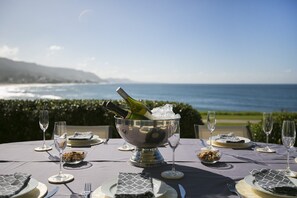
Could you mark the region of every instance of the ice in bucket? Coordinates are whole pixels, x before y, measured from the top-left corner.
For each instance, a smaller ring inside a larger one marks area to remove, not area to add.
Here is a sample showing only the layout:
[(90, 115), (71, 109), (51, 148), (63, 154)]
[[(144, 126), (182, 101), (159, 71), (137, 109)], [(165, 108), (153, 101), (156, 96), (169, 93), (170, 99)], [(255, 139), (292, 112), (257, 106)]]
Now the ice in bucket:
[(163, 106), (157, 107), (151, 110), (153, 116), (155, 120), (162, 119), (179, 119), (180, 117), (180, 115), (179, 114), (175, 114), (173, 111), (173, 106), (170, 104), (166, 104)]

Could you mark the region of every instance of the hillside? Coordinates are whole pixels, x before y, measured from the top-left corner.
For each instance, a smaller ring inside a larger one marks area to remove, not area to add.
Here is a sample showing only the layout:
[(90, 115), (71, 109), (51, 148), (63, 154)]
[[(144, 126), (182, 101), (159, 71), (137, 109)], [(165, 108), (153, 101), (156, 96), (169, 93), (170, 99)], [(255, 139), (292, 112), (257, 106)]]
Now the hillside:
[(102, 79), (96, 75), (92, 73), (73, 69), (65, 68), (60, 68), (44, 66), (33, 63), (22, 62), (20, 61), (15, 61), (5, 58), (0, 58), (0, 83), (77, 83), (94, 82), (98, 83), (106, 81)]

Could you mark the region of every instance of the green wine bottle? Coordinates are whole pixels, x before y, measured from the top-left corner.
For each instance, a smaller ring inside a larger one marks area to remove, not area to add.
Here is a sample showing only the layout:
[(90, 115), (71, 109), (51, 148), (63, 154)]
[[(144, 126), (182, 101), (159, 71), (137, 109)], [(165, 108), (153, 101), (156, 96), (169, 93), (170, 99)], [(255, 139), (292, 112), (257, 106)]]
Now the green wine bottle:
[(116, 90), (119, 95), (126, 101), (129, 106), (132, 113), (135, 114), (143, 116), (147, 118), (148, 119), (152, 120), (154, 119), (151, 112), (149, 108), (145, 106), (142, 102), (136, 100), (131, 97), (120, 87)]
[(148, 119), (147, 118), (143, 116), (137, 114), (133, 114), (131, 111), (125, 110), (120, 107), (116, 105), (110, 101), (107, 102), (105, 101), (102, 106), (108, 110), (109, 111), (124, 118), (125, 119), (143, 120), (144, 120)]

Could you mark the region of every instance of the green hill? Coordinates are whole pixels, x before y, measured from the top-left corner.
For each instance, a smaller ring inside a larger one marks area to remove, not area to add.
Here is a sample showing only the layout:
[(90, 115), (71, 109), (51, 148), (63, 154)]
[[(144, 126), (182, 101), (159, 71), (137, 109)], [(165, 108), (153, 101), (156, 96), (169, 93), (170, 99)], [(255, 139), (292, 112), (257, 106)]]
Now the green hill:
[(96, 75), (92, 73), (73, 69), (52, 67), (44, 66), (33, 63), (22, 62), (20, 61), (15, 61), (5, 58), (0, 58), (0, 83), (83, 83), (92, 82), (96, 83), (105, 82), (105, 80), (101, 79)]

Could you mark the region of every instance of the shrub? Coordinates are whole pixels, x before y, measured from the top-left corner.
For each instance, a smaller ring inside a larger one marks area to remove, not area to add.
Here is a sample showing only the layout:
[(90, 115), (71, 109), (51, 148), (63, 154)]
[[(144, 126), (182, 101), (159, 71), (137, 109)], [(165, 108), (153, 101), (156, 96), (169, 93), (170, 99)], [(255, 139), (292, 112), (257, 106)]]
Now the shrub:
[[(101, 105), (104, 100), (0, 100), (0, 143), (9, 142), (38, 140), (42, 139), (42, 133), (38, 123), (38, 118), (39, 110), (44, 109), (42, 108), (49, 110), (49, 116), (50, 122), (48, 130), (47, 128), (46, 138), (49, 139), (52, 135), (53, 127), (55, 121), (65, 120), (70, 125), (110, 125), (114, 128), (113, 137), (119, 137), (119, 136), (114, 127), (114, 116), (112, 113), (106, 111)], [(168, 103), (174, 104), (174, 112), (181, 115), (180, 125), (181, 129), (181, 137), (187, 138), (194, 137), (194, 124), (203, 124), (199, 112), (187, 104), (161, 101), (143, 101), (150, 109)], [(122, 106), (126, 106), (125, 102), (120, 100), (121, 101), (113, 101), (113, 102)]]

